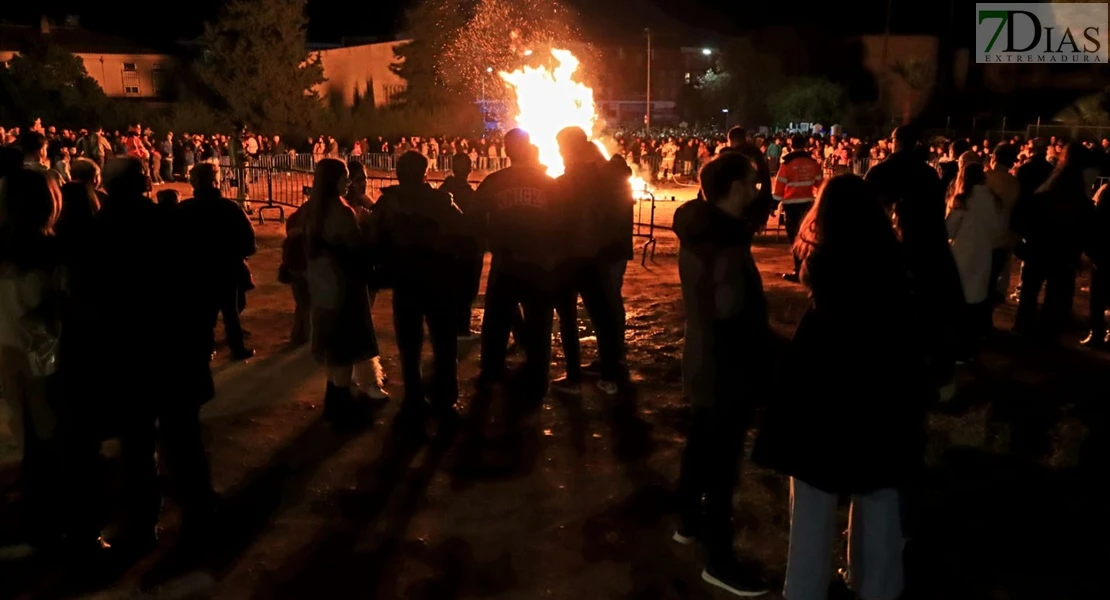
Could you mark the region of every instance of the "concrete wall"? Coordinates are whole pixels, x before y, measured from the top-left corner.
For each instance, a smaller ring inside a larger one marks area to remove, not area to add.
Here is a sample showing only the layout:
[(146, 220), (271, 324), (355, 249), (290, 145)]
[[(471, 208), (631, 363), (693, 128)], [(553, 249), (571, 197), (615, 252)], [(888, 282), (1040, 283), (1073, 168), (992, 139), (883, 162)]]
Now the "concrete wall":
[[(103, 54), (79, 53), (88, 74), (97, 81), (108, 96), (114, 98), (157, 98), (166, 91), (162, 87), (168, 85), (172, 58), (166, 55), (156, 54)], [(10, 51), (0, 51), (0, 62), (7, 62), (18, 53)]]
[(405, 81), (389, 69), (395, 63), (394, 48), (402, 42), (386, 42), (380, 43), (322, 50), (317, 53), (320, 57), (327, 81), (316, 89), (326, 99), (330, 96), (340, 96), (346, 105), (352, 104), (356, 89), (363, 95), (368, 83), (372, 82), (374, 99), (377, 106), (387, 105), (399, 93), (404, 89)]

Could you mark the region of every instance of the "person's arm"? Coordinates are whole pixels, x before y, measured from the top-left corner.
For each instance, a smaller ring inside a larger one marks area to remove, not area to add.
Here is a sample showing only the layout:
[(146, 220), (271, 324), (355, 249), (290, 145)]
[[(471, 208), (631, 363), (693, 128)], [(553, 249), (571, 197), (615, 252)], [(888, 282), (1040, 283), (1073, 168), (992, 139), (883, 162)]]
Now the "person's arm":
[(783, 200), (789, 180), (789, 175), (790, 169), (786, 163), (782, 163), (779, 168), (773, 184), (773, 190), (772, 195), (774, 200), (780, 202)]
[(726, 320), (734, 318), (743, 311), (747, 297), (746, 282), (743, 271), (744, 251), (738, 247), (724, 249), (712, 260), (710, 274), (712, 286), (713, 315), (716, 320)]
[(256, 253), (257, 249), (255, 232), (251, 223), (245, 212), (235, 205), (234, 213), (238, 215), (237, 220), (238, 237), (241, 245), (239, 251), (244, 258), (252, 256)]

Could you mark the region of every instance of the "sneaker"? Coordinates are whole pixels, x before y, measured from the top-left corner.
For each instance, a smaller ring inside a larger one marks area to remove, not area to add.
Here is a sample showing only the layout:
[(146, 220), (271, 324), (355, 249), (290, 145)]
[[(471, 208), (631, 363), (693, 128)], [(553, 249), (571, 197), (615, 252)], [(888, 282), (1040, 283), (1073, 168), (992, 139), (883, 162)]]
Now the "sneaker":
[(800, 277), (798, 273), (782, 273), (782, 279), (789, 282), (796, 283), (800, 283)]
[(557, 392), (569, 395), (577, 396), (582, 394), (582, 389), (580, 381), (565, 377), (553, 381), (551, 387)]
[(739, 597), (758, 597), (767, 594), (769, 590), (767, 585), (750, 569), (745, 567), (737, 562), (732, 562), (726, 565), (718, 566), (709, 565), (702, 572), (703, 581)]
[(607, 396), (615, 396), (619, 393), (619, 388), (618, 384), (612, 381), (602, 380), (597, 381), (597, 389)]

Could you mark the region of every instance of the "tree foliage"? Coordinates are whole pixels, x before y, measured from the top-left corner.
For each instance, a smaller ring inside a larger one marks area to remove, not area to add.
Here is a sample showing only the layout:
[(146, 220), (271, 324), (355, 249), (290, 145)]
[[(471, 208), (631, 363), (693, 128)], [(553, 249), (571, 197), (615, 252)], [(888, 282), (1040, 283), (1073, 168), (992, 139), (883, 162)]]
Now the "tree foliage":
[(715, 61), (711, 68), (696, 77), (682, 94), (683, 114), (685, 118), (701, 122), (719, 117), (722, 109), (729, 110), (730, 121), (751, 125), (770, 122), (770, 114), (767, 98), (781, 87), (784, 81), (780, 64), (773, 54), (757, 51), (755, 42), (748, 38), (736, 38), (715, 53)]
[(844, 92), (841, 87), (827, 80), (819, 78), (795, 78), (768, 100), (774, 122), (779, 125), (794, 122), (820, 123), (831, 124), (841, 121), (844, 115)]
[(424, 106), (444, 106), (451, 103), (472, 102), (483, 90), (488, 98), (498, 97), (504, 89), (503, 83), (486, 71), (511, 70), (520, 67), (529, 55), (539, 61), (551, 47), (573, 47), (580, 60), (588, 65), (591, 59), (588, 48), (578, 42), (577, 15), (555, 0), (422, 0), (406, 13), (406, 35), (410, 41), (395, 48), (396, 61), (392, 70), (406, 81), (407, 87), (401, 101)]
[(107, 97), (97, 81), (90, 76), (80, 58), (51, 43), (43, 42), (26, 48), (9, 60), (6, 67), (0, 67), (0, 112), (7, 121), (29, 122), (39, 117), (46, 123), (64, 126), (87, 126), (105, 121), (114, 124)]
[(232, 122), (245, 124), (258, 130), (290, 132), (302, 130), (309, 126), (319, 106), (319, 97), (314, 88), (325, 81), (319, 57), (309, 53), (306, 46), (305, 0), (232, 0), (226, 3), (217, 20), (207, 24), (201, 39), (203, 54), (195, 66), (198, 81), (207, 88), (218, 109)]

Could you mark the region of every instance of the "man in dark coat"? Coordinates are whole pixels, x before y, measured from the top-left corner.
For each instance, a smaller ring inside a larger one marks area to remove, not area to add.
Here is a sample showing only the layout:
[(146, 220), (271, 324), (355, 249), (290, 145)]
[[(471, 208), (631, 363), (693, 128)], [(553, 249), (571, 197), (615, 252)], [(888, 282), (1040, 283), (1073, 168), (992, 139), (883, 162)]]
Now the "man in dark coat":
[(186, 246), (192, 254), (190, 263), (202, 269), (205, 275), (202, 286), (212, 297), (208, 304), (212, 308), (211, 321), (214, 328), (218, 314), (222, 315), (227, 343), (234, 359), (241, 360), (254, 356), (254, 350), (245, 346), (240, 317), (240, 299), (247, 271), (245, 260), (256, 252), (255, 234), (249, 219), (236, 202), (221, 196), (219, 188), (219, 172), (217, 166), (204, 162), (191, 170), (189, 179), (195, 196), (179, 204), (176, 219), (190, 243)]
[(94, 218), (89, 243), (95, 288), (89, 292), (89, 304), (98, 326), (100, 387), (103, 396), (117, 399), (120, 419), (119, 430), (125, 475), (124, 510), (127, 520), (111, 544), (126, 554), (148, 552), (157, 540), (155, 529), (161, 508), (161, 494), (155, 453), (156, 441), (161, 440), (163, 458), (173, 478), (183, 515), (183, 533), (188, 537), (206, 530), (213, 497), (208, 463), (201, 436), (199, 413), (201, 405), (215, 395), (209, 363), (211, 346), (210, 311), (203, 294), (195, 294), (206, 276), (186, 248), (199, 241), (186, 237), (168, 213), (146, 196), (147, 180), (140, 159), (124, 158), (108, 162), (104, 177), (109, 198)]
[(679, 267), (686, 318), (686, 333), (683, 352), (684, 392), (693, 405), (693, 423), (682, 458), (679, 493), (682, 522), (673, 539), (685, 545), (701, 538), (709, 556), (703, 580), (741, 596), (755, 596), (767, 591), (763, 582), (738, 565), (733, 549), (732, 500), (738, 477), (738, 464), (752, 412), (762, 395), (772, 352), (767, 302), (750, 247), (757, 224), (766, 219), (768, 206), (758, 202), (758, 172), (746, 156), (731, 154), (717, 158), (702, 169), (701, 183), (706, 201), (694, 200), (682, 206), (675, 214), (675, 229), (680, 241)]
[(457, 363), (457, 307), (455, 277), (460, 249), (467, 238), (463, 215), (448, 193), (431, 188), (424, 180), (428, 165), (427, 158), (415, 151), (408, 151), (399, 158), (397, 164), (398, 185), (383, 190), (369, 221), (371, 244), (383, 257), (385, 278), (393, 284), (393, 315), (405, 393), (403, 409), (408, 416), (419, 417), (425, 404), (421, 359), (425, 321), (430, 335), (435, 367), (434, 389), (426, 396), (438, 418), (452, 422), (457, 416), (455, 406), (458, 396)]
[(944, 190), (935, 170), (928, 166), (919, 152), (920, 137), (915, 127), (905, 126), (895, 130), (893, 135), (894, 151), (888, 158), (868, 171), (865, 179), (874, 186), (884, 207), (893, 213), (901, 238), (904, 255), (912, 279), (911, 286), (920, 307), (919, 313), (927, 322), (926, 330), (932, 333), (929, 356), (938, 385), (946, 385), (952, 380), (954, 365), (954, 342), (956, 335), (952, 328), (957, 321), (956, 312), (963, 304), (962, 286), (948, 240)]
[[(457, 294), (458, 303), (457, 314), (457, 330), (459, 339), (469, 339), (475, 335), (470, 328), (472, 306), (478, 294), (485, 253), (478, 236), (472, 234), (459, 255)], [(468, 180), (472, 167), (470, 157), (465, 154), (457, 154), (452, 157), (452, 174), (446, 177), (439, 189), (450, 194), (455, 204), (465, 216), (472, 212), (475, 193)]]
[(504, 136), (504, 149), (512, 165), (487, 176), (477, 190), (472, 221), (486, 241), (491, 254), (491, 267), (487, 285), (482, 330), (480, 387), (486, 387), (502, 378), (505, 366), (506, 349), (514, 315), (519, 305), (523, 307), (524, 319), (525, 375), (534, 389), (533, 397), (542, 397), (546, 391), (550, 364), (554, 285), (553, 273), (562, 256), (559, 244), (553, 179), (547, 174), (527, 133), (515, 128)]

